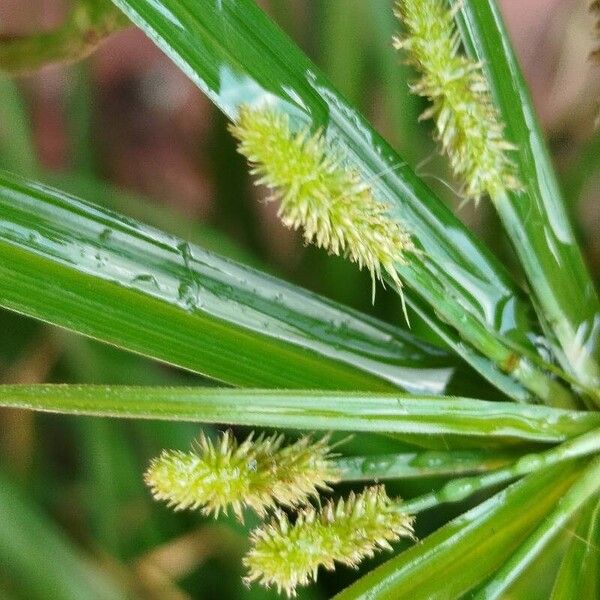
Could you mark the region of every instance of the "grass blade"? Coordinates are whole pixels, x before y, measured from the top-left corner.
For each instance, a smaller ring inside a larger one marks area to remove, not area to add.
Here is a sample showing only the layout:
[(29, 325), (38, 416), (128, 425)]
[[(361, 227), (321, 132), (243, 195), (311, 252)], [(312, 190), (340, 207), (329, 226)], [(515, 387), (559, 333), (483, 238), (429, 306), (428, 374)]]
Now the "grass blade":
[(45, 600), (51, 598), (58, 600), (125, 600), (128, 596), (100, 569), (93, 566), (79, 553), (59, 530), (22, 496), (20, 492), (4, 475), (0, 475), (0, 510), (2, 514), (0, 521), (0, 572), (12, 581), (18, 584), (17, 590), (30, 600)]
[(0, 74), (0, 164), (2, 168), (33, 175), (39, 170), (27, 108), (21, 93), (15, 82)]
[(407, 504), (407, 510), (411, 513), (416, 513), (447, 502), (459, 502), (480, 491), (498, 486), (536, 471), (542, 468), (546, 468), (561, 462), (584, 456), (594, 455), (600, 453), (600, 430), (594, 430), (581, 436), (569, 440), (560, 445), (542, 453), (524, 455), (512, 464), (492, 472), (454, 480), (449, 482), (441, 489), (411, 500)]
[(600, 403), (597, 389), (600, 385), (600, 301), (587, 271), (567, 213), (527, 87), (525, 83), (495, 0), (466, 0), (458, 18), (468, 52), (483, 62), (494, 97), (506, 124), (506, 137), (519, 148), (513, 155), (519, 167), (521, 181), (526, 183), (524, 192), (508, 192), (496, 202), (497, 209), (526, 273), (541, 316), (558, 341), (557, 356), (562, 359), (563, 367), (575, 374), (581, 383), (589, 388)]
[(6, 174), (0, 174), (0, 305), (116, 345), (236, 385), (388, 390), (399, 387), (414, 392), (443, 393), (458, 374), (458, 364), (453, 358), (403, 332), (280, 281), (204, 251), (184, 241), (46, 187)]
[(586, 501), (600, 490), (600, 457), (594, 460), (589, 464), (570, 489), (560, 499), (556, 508), (545, 518), (543, 522), (525, 542), (510, 558), (486, 585), (473, 597), (477, 600), (498, 600), (505, 597), (511, 585), (544, 550), (551, 541), (562, 531), (573, 515)]
[(406, 303), (423, 321), (435, 333), (458, 355), (498, 390), (502, 391), (507, 397), (519, 402), (532, 402), (534, 398), (530, 391), (499, 368), (497, 364), (489, 360), (475, 350), (461, 338), (458, 332), (438, 319), (432, 309), (423, 302), (413, 296), (411, 292), (406, 292)]
[(557, 574), (550, 600), (570, 600), (574, 596), (582, 598), (596, 598), (600, 596), (600, 555), (598, 542), (600, 538), (600, 499), (592, 499), (584, 509), (573, 531), (569, 532), (571, 536), (567, 550)]
[(127, 418), (143, 418), (310, 430), (339, 430), (439, 436), (454, 435), (504, 441), (525, 440), (540, 442), (559, 442), (600, 426), (600, 413), (561, 410), (542, 406), (521, 405), (507, 402), (490, 402), (461, 398), (445, 398), (396, 394), (365, 394), (346, 392), (332, 392), (236, 389), (189, 387), (146, 387), (75, 385), (0, 386), (0, 406), (66, 413)]
[(492, 573), (508, 558), (570, 485), (578, 472), (571, 463), (537, 472), (512, 485), (483, 503), (452, 521), (416, 545), (367, 574), (354, 584), (336, 596), (334, 600), (450, 600), (461, 598)]
[(513, 453), (505, 453), (477, 450), (469, 451), (429, 451), (387, 455), (379, 454), (372, 456), (353, 456), (343, 457), (336, 460), (336, 466), (341, 472), (342, 481), (364, 481), (448, 476), (491, 471), (502, 467), (514, 461), (519, 456)]

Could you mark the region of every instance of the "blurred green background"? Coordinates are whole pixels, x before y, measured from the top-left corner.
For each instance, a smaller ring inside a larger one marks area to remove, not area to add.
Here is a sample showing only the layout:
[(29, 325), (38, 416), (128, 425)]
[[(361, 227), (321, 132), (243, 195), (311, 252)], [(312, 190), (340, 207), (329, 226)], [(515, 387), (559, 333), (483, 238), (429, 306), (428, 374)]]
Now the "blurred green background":
[[(77, 65), (51, 67), (17, 80), (0, 79), (0, 167), (36, 178), (169, 231), (399, 325), (398, 296), (379, 290), (375, 306), (371, 305), (370, 278), (349, 264), (307, 247), (278, 223), (275, 206), (263, 203), (225, 128), (225, 120), (190, 82), (138, 31), (129, 30), (110, 38), (94, 56)], [(186, 448), (199, 430), (196, 425), (98, 420), (0, 410), (0, 598), (47, 599), (88, 598), (233, 599), (278, 597), (258, 588), (246, 589), (241, 580), (241, 560), (251, 519), (243, 526), (228, 518), (216, 522), (191, 513), (175, 514), (152, 501), (140, 477), (150, 458), (166, 447)], [(403, 156), (521, 278), (510, 248), (501, 236), (495, 212), (483, 201), (478, 208), (462, 205), (448, 171), (431, 140), (430, 124), (417, 122), (424, 102), (408, 93), (408, 84), (415, 76), (390, 47), (396, 27), (389, 0), (271, 0), (260, 3), (397, 148)], [(526, 11), (521, 0), (504, 0), (503, 9), (548, 137), (568, 203), (596, 282), (600, 275), (600, 135), (591, 126), (600, 90), (600, 73), (586, 59), (594, 43), (586, 2), (573, 0), (528, 0)], [(65, 382), (152, 384), (201, 383), (199, 378), (7, 312), (0, 312), (0, 380), (4, 383)], [(0, 0), (0, 35), (22, 34), (59, 23), (70, 3), (56, 0)], [(353, 570), (340, 569), (300, 596), (315, 599), (329, 597), (357, 576)], [(360, 435), (344, 448), (348, 452), (370, 453), (394, 448), (389, 440)], [(458, 506), (421, 517), (419, 536), (436, 527), (443, 518), (460, 512)], [(392, 485), (392, 492), (408, 497), (437, 486), (435, 481)], [(435, 341), (423, 325), (413, 318), (413, 330)]]

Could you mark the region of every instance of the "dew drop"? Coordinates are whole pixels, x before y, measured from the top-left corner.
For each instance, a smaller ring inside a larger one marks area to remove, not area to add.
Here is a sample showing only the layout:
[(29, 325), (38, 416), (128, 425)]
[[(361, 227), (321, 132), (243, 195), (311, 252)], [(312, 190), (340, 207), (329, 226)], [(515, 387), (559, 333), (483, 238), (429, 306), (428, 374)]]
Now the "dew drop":
[(465, 498), (475, 490), (475, 487), (473, 483), (465, 479), (455, 481), (448, 483), (444, 490), (444, 496), (447, 502), (456, 502)]
[(108, 241), (112, 234), (112, 230), (108, 228), (104, 228), (100, 233), (98, 236), (99, 240), (104, 243)]
[(155, 276), (151, 274), (139, 274), (132, 279), (132, 283), (137, 284), (149, 284), (157, 289), (160, 289), (160, 286)]
[(181, 281), (178, 290), (178, 299), (185, 308), (189, 310), (200, 309), (203, 305), (200, 287), (197, 282), (191, 280)]

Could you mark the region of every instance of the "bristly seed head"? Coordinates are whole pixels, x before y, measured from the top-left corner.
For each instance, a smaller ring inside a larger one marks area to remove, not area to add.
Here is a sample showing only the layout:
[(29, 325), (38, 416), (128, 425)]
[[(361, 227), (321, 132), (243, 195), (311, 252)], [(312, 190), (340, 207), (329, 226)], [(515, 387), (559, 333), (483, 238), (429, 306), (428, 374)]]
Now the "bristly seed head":
[(415, 250), (410, 237), (401, 224), (390, 217), (387, 205), (375, 199), (371, 187), (364, 182), (356, 169), (349, 167), (341, 150), (330, 147), (321, 132), (312, 133), (306, 128), (296, 132), (292, 131), (288, 114), (269, 108), (254, 108), (242, 106), (236, 123), (230, 126), (230, 131), (239, 142), (238, 150), (251, 164), (253, 174), (258, 176), (257, 184), (265, 185), (272, 193), (268, 199), (280, 201), (279, 215), (285, 225), (294, 230), (302, 229), (305, 243), (314, 243), (332, 254), (345, 256), (362, 268), (367, 268), (373, 279), (382, 279), (382, 270), (388, 274), (399, 291), (402, 285), (395, 268), (395, 263), (406, 264), (405, 253)]
[(460, 0), (450, 9), (446, 0), (397, 0), (395, 15), (405, 24), (406, 36), (394, 38), (394, 47), (406, 51), (409, 63), (415, 66), (422, 74), (422, 78), (411, 87), (412, 91), (431, 100), (432, 106), (422, 114), (422, 118), (433, 118), (436, 124), (437, 138), (448, 157), (455, 176), (463, 182), (462, 193), (468, 198), (477, 201), (484, 195), (488, 195), (493, 199), (508, 189), (520, 189), (515, 165), (506, 154), (516, 148), (504, 139), (504, 126), (492, 100), (487, 81), (482, 73), (482, 65), (459, 53), (461, 42), (454, 21), (455, 12), (462, 6)]
[(391, 550), (390, 544), (403, 537), (413, 538), (413, 517), (401, 512), (401, 505), (388, 497), (383, 486), (372, 486), (358, 494), (351, 493), (346, 500), (340, 499), (337, 503), (330, 501), (319, 510), (313, 507), (307, 507), (301, 510), (295, 522), (291, 524), (284, 512), (278, 511), (271, 521), (251, 533), (251, 548), (243, 561), (248, 570), (246, 582), (258, 581), (266, 587), (275, 586), (279, 592), (284, 591), (290, 597), (296, 596), (296, 587), (306, 585), (316, 580), (319, 567), (334, 571), (336, 562), (355, 568), (364, 558), (373, 556), (378, 549)]
[(145, 474), (145, 480), (156, 500), (164, 500), (176, 510), (202, 508), (203, 514), (217, 516), (231, 507), (241, 521), (244, 507), (253, 509), (258, 515), (264, 517), (268, 509), (277, 505), (289, 507), (296, 507), (306, 503), (309, 498), (318, 496), (319, 490), (328, 490), (328, 484), (339, 481), (339, 474), (332, 463), (328, 436), (316, 442), (305, 436), (290, 445), (284, 447), (284, 435), (278, 434), (266, 437), (262, 434), (254, 440), (253, 433), (240, 445), (229, 430), (215, 443), (202, 433), (195, 448), (188, 452), (167, 450), (153, 460)]

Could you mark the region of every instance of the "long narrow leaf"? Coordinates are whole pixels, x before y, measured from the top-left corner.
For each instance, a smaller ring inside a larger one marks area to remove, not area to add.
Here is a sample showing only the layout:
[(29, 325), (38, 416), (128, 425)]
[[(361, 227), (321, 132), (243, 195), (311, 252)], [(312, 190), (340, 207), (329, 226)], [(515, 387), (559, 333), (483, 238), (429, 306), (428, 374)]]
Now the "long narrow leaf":
[(262, 386), (389, 390), (399, 387), (411, 392), (443, 393), (458, 375), (457, 362), (446, 354), (401, 331), (258, 272), (206, 252), (193, 245), (47, 187), (0, 172), (0, 305), (231, 384)]
[(556, 508), (545, 518), (543, 522), (481, 590), (473, 597), (477, 600), (499, 600), (505, 597), (511, 585), (530, 565), (543, 551), (552, 540), (562, 531), (573, 515), (589, 498), (597, 494), (600, 490), (600, 456), (590, 463), (565, 495), (561, 497)]
[(270, 390), (248, 390), (190, 387), (146, 387), (75, 385), (45, 385), (17, 386), (0, 386), (0, 406), (66, 413), (131, 418), (144, 418), (231, 424), (266, 427), (376, 432), (440, 436), (451, 435), (488, 439), (557, 442), (584, 433), (600, 425), (600, 413), (569, 411), (540, 406), (522, 405), (504, 402), (490, 402), (461, 398), (445, 398), (396, 394), (365, 394), (346, 392), (325, 392)]
[(458, 16), (468, 51), (484, 64), (496, 102), (507, 126), (505, 135), (519, 148), (514, 154), (525, 190), (507, 193), (496, 202), (497, 209), (522, 263), (539, 306), (541, 315), (556, 337), (562, 350), (557, 353), (566, 368), (573, 372), (582, 383), (593, 389), (600, 387), (600, 303), (592, 281), (587, 271), (567, 214), (527, 87), (525, 83), (495, 0), (466, 0)]
[(4, 75), (0, 75), (0, 164), (2, 168), (14, 170), (32, 175), (38, 171), (38, 167), (35, 150), (25, 103), (15, 82), (8, 79)]
[(517, 381), (501, 370), (497, 364), (491, 361), (475, 350), (461, 338), (457, 331), (437, 318), (432, 308), (427, 306), (424, 302), (415, 297), (412, 292), (406, 291), (406, 303), (449, 347), (460, 356), (481, 375), (497, 389), (513, 400), (521, 402), (530, 402), (532, 398), (531, 393)]
[(34, 600), (45, 600), (49, 598), (60, 600), (125, 600), (127, 594), (101, 569), (93, 565), (89, 561), (50, 520), (40, 513), (4, 475), (0, 475), (0, 509), (2, 516), (0, 520), (0, 573), (17, 584), (17, 592), (22, 593), (22, 597)]
[(556, 577), (552, 593), (551, 600), (569, 600), (574, 597), (583, 598), (595, 598), (600, 597), (600, 498), (591, 500), (583, 510), (579, 520), (575, 527), (566, 533), (570, 538), (568, 547)]
[(480, 491), (504, 484), (528, 474), (561, 462), (600, 453), (600, 430), (593, 430), (585, 434), (567, 441), (558, 446), (544, 452), (527, 454), (512, 464), (498, 469), (492, 472), (453, 480), (449, 482), (441, 489), (410, 500), (407, 504), (407, 511), (413, 513), (419, 512), (446, 502), (459, 502)]
[(295, 119), (324, 129), (329, 139), (343, 147), (381, 199), (389, 204), (392, 215), (405, 223), (422, 251), (412, 256), (409, 264), (397, 269), (404, 280), (472, 345), (522, 382), (531, 390), (549, 403), (566, 406), (573, 404), (570, 394), (531, 363), (542, 363), (532, 343), (534, 329), (530, 307), (503, 268), (352, 107), (347, 104), (306, 57), (266, 16), (252, 0), (160, 0), (112, 0), (231, 118), (235, 118), (241, 103), (275, 102)]
[(363, 481), (449, 476), (455, 477), (462, 474), (485, 472), (491, 471), (505, 466), (514, 461), (518, 458), (518, 454), (493, 451), (470, 450), (472, 451), (428, 451), (385, 455), (379, 454), (372, 456), (353, 456), (336, 459), (336, 468), (340, 470), (342, 479), (346, 481)]

